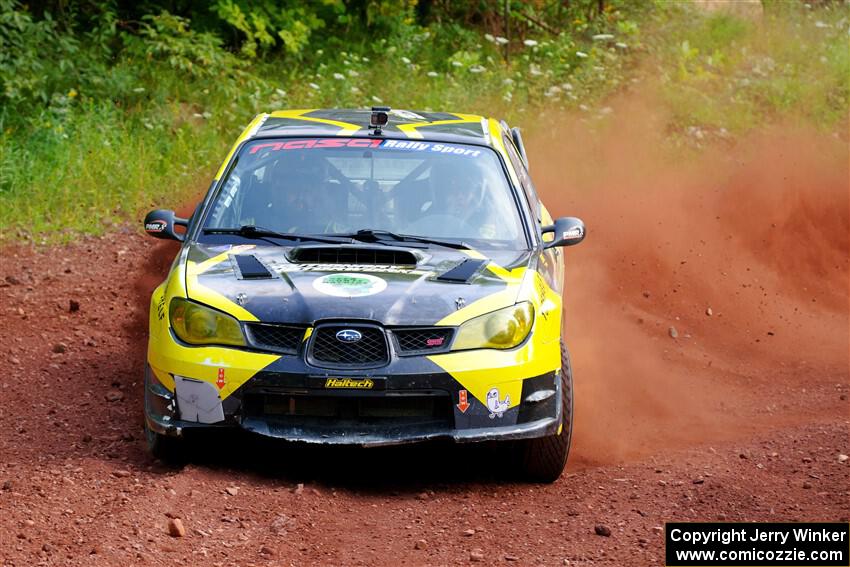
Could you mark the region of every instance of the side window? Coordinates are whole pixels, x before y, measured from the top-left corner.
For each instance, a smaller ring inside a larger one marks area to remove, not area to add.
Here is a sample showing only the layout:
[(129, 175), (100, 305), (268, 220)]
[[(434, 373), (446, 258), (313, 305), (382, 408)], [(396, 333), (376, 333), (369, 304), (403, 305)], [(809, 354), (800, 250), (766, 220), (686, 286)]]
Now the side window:
[(503, 136), (503, 142), (513, 167), (519, 178), (524, 193), (534, 216), (537, 221), (541, 221), (540, 204), (534, 186), (528, 173), (511, 139), (507, 136)]

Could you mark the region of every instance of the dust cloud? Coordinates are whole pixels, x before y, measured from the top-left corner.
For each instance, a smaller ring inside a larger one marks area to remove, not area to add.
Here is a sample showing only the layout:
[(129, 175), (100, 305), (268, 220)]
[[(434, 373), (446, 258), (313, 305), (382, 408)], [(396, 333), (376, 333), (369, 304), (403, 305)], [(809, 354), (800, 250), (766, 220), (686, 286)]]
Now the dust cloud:
[(714, 442), (753, 429), (818, 416), (817, 400), (798, 408), (776, 401), (784, 396), (806, 397), (806, 386), (818, 381), (848, 383), (848, 267), (850, 224), (847, 140), (795, 126), (774, 126), (735, 142), (716, 136), (698, 151), (674, 150), (665, 142), (667, 121), (651, 102), (631, 96), (612, 103), (613, 113), (601, 120), (587, 114), (547, 116), (547, 131), (527, 134), (532, 173), (540, 194), (553, 216), (574, 215), (585, 219), (589, 235), (579, 247), (565, 249), (567, 268), (565, 299), (565, 330), (575, 373), (576, 421), (572, 466), (617, 462), (664, 448)]

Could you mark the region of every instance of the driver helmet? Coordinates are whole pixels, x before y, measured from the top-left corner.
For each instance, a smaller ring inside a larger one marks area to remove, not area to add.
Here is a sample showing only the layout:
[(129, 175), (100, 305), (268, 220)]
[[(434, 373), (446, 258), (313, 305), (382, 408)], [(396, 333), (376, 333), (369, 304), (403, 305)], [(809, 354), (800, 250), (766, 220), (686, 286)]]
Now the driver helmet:
[(481, 173), (475, 165), (470, 163), (459, 163), (455, 160), (440, 165), (435, 164), (432, 176), (435, 200), (440, 206), (441, 212), (458, 216), (466, 216), (481, 206), (484, 194), (484, 186)]

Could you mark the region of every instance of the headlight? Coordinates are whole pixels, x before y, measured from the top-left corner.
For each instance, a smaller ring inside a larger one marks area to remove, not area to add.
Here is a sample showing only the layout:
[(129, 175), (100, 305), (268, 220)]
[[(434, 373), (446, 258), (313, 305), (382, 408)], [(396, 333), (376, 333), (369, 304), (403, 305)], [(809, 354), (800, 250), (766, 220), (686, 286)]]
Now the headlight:
[(506, 349), (515, 347), (524, 341), (531, 329), (534, 316), (533, 306), (528, 302), (524, 302), (471, 319), (460, 326), (451, 350), (460, 350), (484, 348)]
[(170, 303), (169, 314), (171, 326), (178, 338), (187, 343), (201, 345), (208, 344), (231, 345), (244, 346), (246, 343), (239, 322), (233, 317), (183, 298), (176, 297)]

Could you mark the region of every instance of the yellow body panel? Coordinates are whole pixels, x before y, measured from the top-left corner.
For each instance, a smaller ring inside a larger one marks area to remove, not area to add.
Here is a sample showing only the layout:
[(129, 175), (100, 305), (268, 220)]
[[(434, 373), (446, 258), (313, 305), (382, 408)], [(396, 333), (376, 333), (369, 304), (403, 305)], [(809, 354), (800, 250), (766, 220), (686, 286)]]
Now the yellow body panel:
[(281, 355), (250, 352), (242, 349), (219, 346), (185, 346), (176, 342), (171, 334), (168, 311), (171, 299), (175, 297), (187, 297), (185, 280), (192, 290), (192, 298), (228, 313), (244, 321), (257, 321), (256, 317), (228, 299), (198, 283), (197, 276), (205, 270), (227, 259), (227, 255), (242, 248), (253, 248), (249, 245), (245, 247), (235, 247), (228, 252), (199, 263), (188, 262), (185, 271), (180, 262), (170, 273), (168, 279), (153, 291), (151, 300), (150, 323), (150, 340), (148, 352), (148, 361), (156, 378), (170, 391), (174, 391), (174, 374), (217, 384), (222, 368), (224, 372), (224, 383), (219, 395), (222, 400), (229, 396), (258, 372), (278, 359)]
[(510, 350), (480, 349), (429, 356), (429, 360), (440, 367), (456, 380), (473, 396), (485, 405), (488, 391), (492, 388), (498, 388), (500, 396), (510, 395), (510, 408), (521, 403), (522, 380), (561, 369), (560, 339), (562, 302), (559, 294), (552, 289), (538, 272), (522, 267), (510, 271), (491, 262), (487, 267), (490, 271), (505, 280), (507, 288), (470, 304), (439, 321), (437, 325), (458, 325), (473, 318), (521, 301), (530, 301), (534, 307), (535, 317), (530, 336), (522, 346)]
[(228, 251), (200, 263), (188, 262), (186, 272), (187, 287), (191, 290), (190, 298), (229, 314), (242, 321), (258, 321), (259, 319), (251, 313), (222, 295), (199, 283), (198, 276), (217, 264), (228, 260), (230, 254), (237, 254), (252, 249), (254, 245), (235, 246)]

